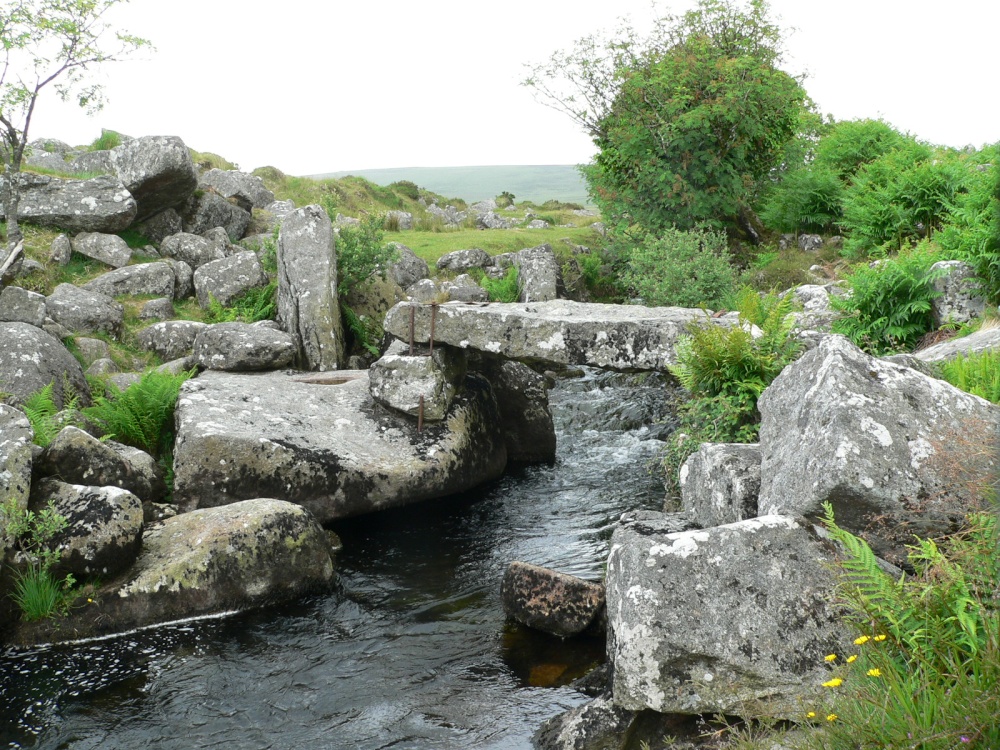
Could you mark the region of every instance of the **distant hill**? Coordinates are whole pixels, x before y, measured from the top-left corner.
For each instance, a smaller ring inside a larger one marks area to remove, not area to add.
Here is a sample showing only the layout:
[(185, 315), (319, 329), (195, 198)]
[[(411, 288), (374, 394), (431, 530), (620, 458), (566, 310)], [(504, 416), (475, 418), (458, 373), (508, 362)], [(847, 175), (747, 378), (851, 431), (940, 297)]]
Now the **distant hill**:
[(513, 193), (517, 201), (528, 200), (539, 203), (552, 199), (586, 205), (591, 203), (587, 194), (585, 183), (575, 165), (521, 166), (420, 167), (342, 171), (333, 173), (310, 175), (314, 179), (340, 178), (350, 175), (362, 177), (376, 184), (385, 186), (398, 181), (407, 180), (441, 195), (459, 198), (469, 202), (492, 198), (504, 191)]

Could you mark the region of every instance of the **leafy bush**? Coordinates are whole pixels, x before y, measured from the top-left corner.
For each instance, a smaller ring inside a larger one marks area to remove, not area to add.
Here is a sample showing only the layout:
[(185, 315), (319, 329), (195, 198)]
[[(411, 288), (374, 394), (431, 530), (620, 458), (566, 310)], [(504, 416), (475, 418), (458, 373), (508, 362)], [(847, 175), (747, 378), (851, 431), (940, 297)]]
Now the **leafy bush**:
[(741, 282), (762, 292), (775, 291), (783, 291), (802, 284), (814, 283), (809, 268), (823, 257), (801, 251), (796, 248), (789, 248), (785, 250), (765, 252), (760, 254), (740, 275)]
[(884, 121), (865, 119), (834, 123), (819, 141), (816, 147), (814, 164), (831, 170), (840, 177), (849, 180), (863, 166), (894, 150), (913, 142), (912, 138), (901, 133)]
[(65, 610), (69, 603), (70, 591), (76, 580), (70, 574), (60, 581), (51, 575), (51, 569), (58, 559), (60, 553), (50, 547), (49, 542), (68, 525), (67, 519), (56, 511), (51, 500), (39, 513), (20, 508), (14, 498), (8, 498), (0, 507), (0, 533), (8, 547), (17, 547), (27, 561), (25, 569), (16, 573), (12, 597), (21, 609), (23, 617), (29, 621), (45, 619)]
[(960, 389), (986, 399), (996, 404), (1000, 404), (1000, 351), (994, 350), (985, 351), (941, 362), (937, 367), (945, 380)]
[(88, 151), (92, 151), (109, 150), (120, 146), (123, 142), (121, 134), (111, 130), (102, 129), (101, 135), (96, 138), (88, 147)]
[[(792, 335), (789, 315), (794, 304), (792, 295), (781, 297), (775, 294), (761, 295), (746, 286), (734, 297), (741, 317), (738, 325), (726, 326), (711, 323), (694, 326), (690, 335), (681, 339), (676, 348), (677, 363), (669, 369), (690, 395), (690, 399), (679, 408), (680, 425), (672, 436), (662, 460), (669, 490), (677, 491), (677, 472), (686, 459), (703, 442), (754, 442), (757, 437), (759, 418), (756, 407), (758, 397), (781, 371), (800, 352), (800, 345)], [(751, 332), (754, 325), (762, 334), (755, 338)]]
[(834, 322), (834, 332), (846, 334), (856, 345), (875, 355), (914, 347), (919, 339), (933, 327), (932, 314), (932, 300), (940, 294), (933, 289), (933, 277), (929, 268), (940, 259), (940, 253), (925, 242), (911, 249), (902, 250), (898, 256), (877, 261), (873, 266), (865, 264), (860, 265), (845, 278), (852, 292), (847, 297), (830, 299), (834, 308), (845, 313), (845, 317)]
[(379, 273), (384, 279), (387, 266), (398, 258), (398, 251), (395, 245), (383, 242), (383, 232), (384, 216), (369, 216), (356, 226), (344, 226), (340, 228), (336, 245), (338, 268), (338, 290), (341, 295), (346, 295), (351, 288), (367, 279), (374, 273)]
[(830, 533), (846, 552), (839, 564), (841, 572), (840, 595), (850, 612), (850, 621), (858, 633), (858, 652), (839, 682), (834, 721), (825, 729), (826, 748), (882, 747), (948, 749), (965, 746), (987, 748), (1000, 747), (1000, 725), (996, 720), (996, 697), (1000, 692), (1000, 612), (995, 601), (1000, 585), (1000, 538), (996, 513), (978, 513), (967, 519), (968, 529), (939, 544), (929, 539), (917, 539), (908, 556), (915, 575), (896, 579), (883, 572), (867, 543), (837, 526), (828, 504), (824, 521)]
[(419, 186), (408, 180), (401, 180), (391, 183), (388, 187), (397, 193), (411, 200), (415, 201), (419, 199)]
[(928, 236), (941, 226), (968, 176), (968, 170), (955, 158), (942, 154), (935, 155), (929, 147), (914, 143), (889, 153), (862, 167), (844, 193), (842, 227), (849, 235), (843, 249), (849, 257), (858, 257), (884, 245), (899, 250), (906, 241)]
[(181, 385), (193, 375), (194, 371), (178, 374), (150, 370), (144, 374), (140, 380), (121, 392), (112, 385), (112, 397), (98, 396), (95, 400), (95, 404), (82, 410), (83, 414), (116, 440), (141, 449), (157, 457), (173, 447), (174, 410)]
[(790, 172), (771, 192), (760, 213), (760, 217), (766, 226), (782, 232), (826, 232), (840, 219), (842, 212), (841, 204), (844, 188), (840, 178), (832, 169), (817, 164)]
[(516, 266), (510, 266), (501, 279), (495, 279), (489, 276), (483, 276), (479, 284), (487, 291), (490, 301), (508, 303), (517, 302), (520, 295), (518, 279), (518, 270)]
[(731, 263), (725, 235), (720, 232), (704, 230), (682, 231), (675, 228), (666, 228), (659, 236), (649, 235), (627, 252), (627, 265), (622, 280), (649, 306), (709, 307), (715, 308), (724, 306), (734, 291), (736, 275)]

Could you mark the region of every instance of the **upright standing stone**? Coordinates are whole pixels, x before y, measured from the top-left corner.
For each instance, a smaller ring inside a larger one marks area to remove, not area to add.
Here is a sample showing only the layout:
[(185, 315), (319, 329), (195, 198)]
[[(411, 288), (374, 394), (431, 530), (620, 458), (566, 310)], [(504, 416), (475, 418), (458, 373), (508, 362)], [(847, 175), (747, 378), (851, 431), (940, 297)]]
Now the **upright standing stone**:
[(322, 207), (311, 205), (294, 211), (285, 218), (280, 231), (278, 245), (278, 322), (296, 340), (300, 365), (305, 369), (323, 371), (341, 368), (344, 357), (344, 338), (340, 315), (337, 285), (337, 266), (331, 221)]

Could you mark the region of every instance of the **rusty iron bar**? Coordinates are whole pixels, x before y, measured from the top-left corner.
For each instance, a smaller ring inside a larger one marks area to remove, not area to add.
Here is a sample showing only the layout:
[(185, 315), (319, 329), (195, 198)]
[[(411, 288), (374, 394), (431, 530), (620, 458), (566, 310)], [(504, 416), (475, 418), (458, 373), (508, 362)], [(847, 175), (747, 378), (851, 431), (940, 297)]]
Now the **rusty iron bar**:
[(436, 318), (436, 311), (438, 307), (437, 303), (431, 303), (431, 319), (430, 326), (429, 349), (429, 353), (432, 357), (433, 353)]
[(424, 413), (424, 397), (422, 394), (419, 398), (418, 423), (417, 428), (418, 432), (422, 432), (423, 427)]
[(409, 324), (409, 355), (413, 357), (414, 351), (415, 321), (415, 305), (411, 305), (410, 309)]

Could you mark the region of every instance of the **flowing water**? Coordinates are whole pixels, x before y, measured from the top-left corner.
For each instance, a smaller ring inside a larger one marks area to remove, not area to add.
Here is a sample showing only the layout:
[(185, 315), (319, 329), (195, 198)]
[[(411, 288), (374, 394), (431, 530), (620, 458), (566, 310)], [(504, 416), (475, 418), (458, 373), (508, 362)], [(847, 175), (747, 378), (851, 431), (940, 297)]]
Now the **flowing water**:
[(670, 416), (672, 392), (660, 378), (588, 373), (584, 378), (561, 381), (550, 395), (559, 443), (556, 464), (515, 470), (493, 485), (449, 501), (437, 501), (336, 524), (346, 548), (338, 557), (339, 583), (333, 591), (277, 609), (161, 627), (87, 643), (0, 654), (0, 747), (125, 749), (196, 748), (523, 749), (542, 721), (587, 699), (565, 685), (600, 662), (604, 644), (596, 640), (562, 641), (505, 622), (499, 599), (499, 583), (509, 561), (522, 560), (592, 579), (601, 578), (610, 532), (622, 511), (661, 506), (663, 486), (645, 472), (669, 427), (655, 423)]

